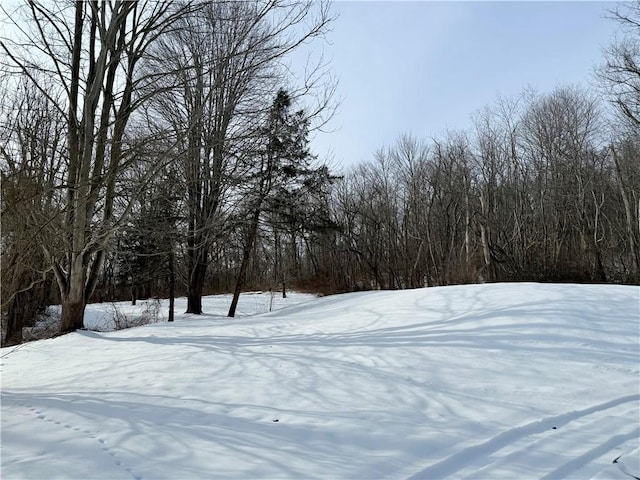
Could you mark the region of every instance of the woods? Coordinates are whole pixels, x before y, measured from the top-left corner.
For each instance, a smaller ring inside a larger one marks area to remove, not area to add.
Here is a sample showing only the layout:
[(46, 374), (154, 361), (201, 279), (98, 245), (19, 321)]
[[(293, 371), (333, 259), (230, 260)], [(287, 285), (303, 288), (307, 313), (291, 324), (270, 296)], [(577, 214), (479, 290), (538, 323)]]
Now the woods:
[(510, 281), (640, 283), (640, 5), (636, 2), (613, 13), (622, 35), (606, 49), (595, 76), (600, 92), (576, 86), (559, 87), (551, 92), (524, 91), (518, 98), (501, 98), (474, 115), (473, 128), (427, 139), (405, 133), (392, 146), (371, 145), (371, 160), (335, 172), (310, 149), (312, 131), (330, 117), (335, 104), (335, 82), (321, 64), (297, 79), (285, 62), (302, 46), (325, 39), (335, 18), (328, 3), (307, 1), (231, 2), (108, 1), (68, 2), (58, 6), (31, 0), (8, 14), (14, 26), (0, 41), (0, 163), (2, 178), (2, 293), (3, 345), (21, 341), (21, 333), (48, 304), (62, 304), (61, 333), (81, 328), (87, 302), (187, 295), (189, 313), (202, 314), (202, 295), (215, 292), (236, 292), (229, 314), (233, 317), (238, 296), (244, 289), (301, 290), (329, 293), (368, 289), (396, 289), (464, 283)]
[[(478, 114), (474, 132), (451, 133), (443, 139), (429, 143), (405, 136), (393, 146), (377, 153), (375, 160), (350, 172), (347, 192), (342, 192), (337, 214), (342, 224), (348, 225), (343, 242), (349, 274), (344, 279), (345, 289), (360, 283), (365, 288), (397, 288), (485, 281), (639, 282), (636, 242), (638, 234), (638, 132), (608, 143), (597, 102), (581, 90), (560, 89), (548, 94), (535, 96), (515, 102), (500, 102)], [(624, 157), (618, 154), (619, 147), (625, 149)]]

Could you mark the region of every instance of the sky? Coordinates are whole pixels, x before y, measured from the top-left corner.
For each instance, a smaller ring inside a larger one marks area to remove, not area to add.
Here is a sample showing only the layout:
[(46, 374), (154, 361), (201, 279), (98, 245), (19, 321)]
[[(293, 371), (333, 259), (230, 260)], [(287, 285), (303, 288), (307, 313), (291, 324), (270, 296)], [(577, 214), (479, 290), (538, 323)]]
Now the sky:
[(335, 1), (331, 7), (337, 17), (325, 41), (314, 42), (292, 57), (292, 70), (300, 72), (310, 52), (316, 58), (323, 55), (338, 83), (336, 98), (342, 100), (334, 116), (321, 132), (313, 133), (312, 148), (319, 158), (337, 170), (344, 170), (362, 161), (370, 160), (378, 148), (392, 145), (401, 134), (410, 133), (420, 138), (440, 137), (448, 130), (470, 129), (473, 113), (494, 102), (500, 96), (515, 97), (529, 86), (542, 93), (567, 85), (594, 86), (593, 70), (603, 59), (602, 51), (612, 40), (618, 27), (607, 15), (607, 11), (616, 7), (616, 2), (578, 1)]
[(338, 170), (371, 159), (373, 152), (382, 147), (392, 145), (401, 134), (410, 133), (420, 138), (438, 137), (448, 130), (466, 129), (470, 127), (472, 114), (495, 101), (498, 96), (514, 97), (529, 86), (542, 93), (567, 85), (594, 86), (593, 70), (602, 60), (602, 51), (613, 39), (618, 25), (607, 17), (607, 10), (616, 7), (615, 2), (528, 2), (386, 1), (337, 1), (332, 6), (338, 17), (324, 45), (316, 44), (309, 48), (321, 49), (339, 83), (337, 94), (343, 101), (327, 128), (328, 133), (316, 133), (312, 143), (314, 151)]

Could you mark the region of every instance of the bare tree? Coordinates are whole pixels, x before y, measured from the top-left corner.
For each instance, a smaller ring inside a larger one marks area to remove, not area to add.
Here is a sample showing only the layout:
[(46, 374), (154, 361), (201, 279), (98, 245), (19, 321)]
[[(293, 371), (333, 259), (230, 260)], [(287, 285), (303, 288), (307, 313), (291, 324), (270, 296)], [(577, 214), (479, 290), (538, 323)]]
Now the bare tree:
[(640, 277), (640, 193), (637, 188), (640, 177), (640, 168), (637, 153), (640, 142), (638, 131), (640, 131), (640, 0), (635, 2), (624, 4), (611, 13), (612, 19), (621, 26), (620, 36), (605, 50), (605, 63), (597, 69), (596, 73), (606, 95), (614, 106), (618, 115), (610, 150), (614, 165), (618, 189), (623, 206), (625, 221), (625, 232), (631, 263), (632, 278), (638, 281)]
[(407, 286), (414, 288), (428, 285), (428, 258), (429, 246), (427, 237), (429, 233), (425, 227), (425, 220), (430, 217), (430, 188), (428, 163), (429, 159), (429, 147), (427, 143), (409, 135), (402, 135), (390, 151), (391, 159), (397, 171), (398, 191), (402, 205), (402, 239), (401, 256), (403, 276)]
[[(172, 87), (169, 93), (159, 99), (156, 105), (156, 115), (182, 142), (182, 178), (186, 193), (186, 281), (188, 293), (188, 313), (202, 314), (202, 296), (212, 252), (232, 227), (229, 222), (230, 214), (240, 199), (236, 188), (251, 169), (251, 152), (257, 126), (268, 110), (269, 100), (286, 78), (287, 71), (283, 66), (286, 56), (304, 43), (324, 35), (332, 18), (328, 3), (305, 1), (202, 2), (198, 14), (182, 18), (180, 25), (157, 49), (158, 65), (170, 65), (172, 73), (167, 80)], [(311, 87), (308, 83), (303, 89), (295, 91), (294, 96), (306, 94)], [(318, 115), (327, 104), (320, 102), (319, 107), (313, 114)], [(312, 82), (322, 81), (317, 77), (312, 77)]]
[[(21, 10), (26, 17), (26, 24), (17, 20), (17, 13), (12, 12), (13, 27), (20, 30), (19, 38), (3, 38), (0, 45), (14, 74), (28, 78), (45, 95), (66, 119), (66, 141), (64, 175), (59, 187), (64, 196), (60, 201), (61, 231), (49, 234), (61, 237), (61, 249), (45, 248), (45, 253), (57, 280), (62, 304), (61, 332), (82, 328), (85, 305), (95, 287), (104, 258), (106, 245), (118, 220), (129, 209), (128, 204), (116, 209), (117, 189), (123, 174), (131, 163), (136, 161), (135, 152), (127, 149), (127, 126), (134, 111), (148, 99), (144, 87), (153, 83), (154, 77), (138, 75), (138, 67), (147, 49), (184, 12), (173, 8), (170, 1), (80, 1), (55, 5), (37, 0), (30, 0)], [(64, 91), (64, 98), (59, 101), (51, 96), (41, 76)]]
[[(1, 196), (2, 286), (2, 314), (6, 321), (6, 331), (1, 342), (21, 342), (22, 326), (30, 326), (36, 319), (36, 315), (48, 304), (53, 276), (40, 245), (55, 246), (56, 239), (44, 234), (58, 226), (55, 214), (59, 197), (56, 189), (60, 182), (58, 171), (62, 161), (62, 150), (64, 143), (64, 120), (51, 101), (30, 82), (24, 78), (17, 80), (3, 77), (0, 95), (0, 172), (2, 182)], [(48, 96), (56, 97), (55, 90), (51, 88)]]
[(640, 134), (628, 136), (611, 145), (610, 149), (615, 170), (618, 190), (622, 203), (621, 209), (624, 213), (624, 233), (628, 247), (628, 255), (624, 255), (631, 259), (629, 262), (630, 280), (640, 282), (640, 161)]
[(605, 50), (605, 64), (598, 68), (596, 72), (599, 79), (605, 89), (605, 93), (629, 124), (638, 128), (640, 124), (640, 1), (636, 1), (624, 4), (612, 12), (610, 17), (621, 26), (621, 36)]

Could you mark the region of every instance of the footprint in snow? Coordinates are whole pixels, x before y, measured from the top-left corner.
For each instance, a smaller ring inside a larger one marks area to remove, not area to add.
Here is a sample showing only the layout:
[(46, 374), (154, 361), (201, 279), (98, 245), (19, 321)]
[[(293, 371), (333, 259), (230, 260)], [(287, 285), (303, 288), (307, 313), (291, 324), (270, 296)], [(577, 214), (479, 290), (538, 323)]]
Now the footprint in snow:
[[(142, 480), (142, 477), (133, 473), (131, 468), (124, 466), (121, 461), (115, 459), (116, 453), (107, 446), (105, 440), (96, 436), (91, 431), (70, 425), (71, 424), (63, 424), (59, 421), (48, 417), (41, 411), (28, 405), (20, 404), (21, 406), (29, 409), (29, 412), (36, 414), (38, 419), (45, 420), (50, 423), (63, 426), (63, 427), (76, 432), (80, 432), (84, 434), (89, 438), (97, 440), (101, 445), (102, 450), (112, 458), (115, 465), (122, 468), (133, 476), (134, 480)], [(276, 423), (279, 420), (275, 419)]]

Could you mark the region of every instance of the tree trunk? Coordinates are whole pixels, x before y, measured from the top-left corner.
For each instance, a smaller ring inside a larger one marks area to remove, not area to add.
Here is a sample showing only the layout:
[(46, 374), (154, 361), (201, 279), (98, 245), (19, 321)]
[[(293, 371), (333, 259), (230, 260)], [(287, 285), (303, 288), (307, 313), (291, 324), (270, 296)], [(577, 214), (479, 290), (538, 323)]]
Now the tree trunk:
[(239, 297), (246, 280), (246, 273), (257, 234), (258, 222), (260, 214), (260, 211), (256, 211), (253, 216), (252, 222), (243, 255), (242, 261), (235, 288), (234, 293), (228, 314), (228, 317), (234, 317), (239, 299)]
[(60, 333), (67, 333), (84, 327), (84, 313), (86, 305), (84, 298), (70, 295), (68, 295), (62, 298), (62, 311), (61, 326)]
[(190, 313), (199, 315), (202, 314), (202, 300), (203, 282), (198, 282), (197, 284), (193, 284), (189, 285), (187, 298), (188, 304), (186, 313)]
[(274, 286), (278, 282), (280, 277), (279, 273), (281, 261), (280, 263), (280, 249), (279, 234), (274, 229), (274, 259), (273, 282)]
[(186, 313), (198, 314), (198, 315), (202, 314), (202, 297), (206, 274), (206, 264), (197, 264), (193, 270), (191, 281), (189, 282), (188, 289), (188, 304)]
[[(67, 333), (84, 327), (84, 313), (86, 305), (86, 299), (88, 296), (86, 290), (87, 266), (88, 258), (83, 255), (73, 255), (70, 264), (70, 271), (67, 280), (58, 268), (54, 268), (58, 285), (60, 291), (62, 315), (60, 329), (61, 334)], [(79, 235), (75, 231), (73, 235)]]
[(491, 256), (491, 249), (490, 245), (491, 239), (490, 240), (491, 233), (486, 224), (488, 221), (489, 210), (485, 196), (481, 193), (480, 200), (483, 219), (480, 220), (480, 226), (481, 240), (484, 263), (485, 281), (490, 282), (495, 281), (494, 267)]
[(174, 258), (173, 245), (170, 250), (168, 259), (169, 267), (169, 306), (168, 321), (173, 323), (174, 319), (175, 293), (175, 277)]
[(601, 251), (597, 243), (594, 240), (593, 244), (595, 256), (595, 266), (596, 280), (603, 283), (607, 283), (607, 278), (602, 259)]
[(22, 335), (22, 331), (24, 324), (25, 315), (24, 314), (24, 308), (22, 305), (22, 292), (15, 295), (8, 310), (7, 319), (7, 326), (4, 338), (2, 340), (2, 347), (22, 343), (23, 340)]

